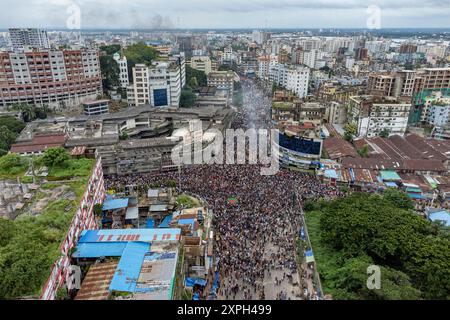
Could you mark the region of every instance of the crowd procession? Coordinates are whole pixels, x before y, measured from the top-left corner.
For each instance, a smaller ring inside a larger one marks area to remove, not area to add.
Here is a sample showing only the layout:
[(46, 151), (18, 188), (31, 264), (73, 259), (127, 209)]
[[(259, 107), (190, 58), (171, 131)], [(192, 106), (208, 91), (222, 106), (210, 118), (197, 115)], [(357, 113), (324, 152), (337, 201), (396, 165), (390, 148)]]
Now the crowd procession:
[[(183, 168), (181, 172), (128, 176), (106, 177), (106, 188), (119, 190), (127, 185), (135, 185), (144, 192), (148, 189), (169, 180), (178, 181), (177, 188), (179, 192), (187, 192), (200, 196), (214, 212), (213, 225), (216, 236), (215, 255), (219, 263), (220, 277), (218, 293), (218, 299), (293, 299), (306, 298), (303, 293), (307, 285), (301, 282), (309, 276), (306, 270), (302, 269), (297, 258), (296, 239), (302, 224), (301, 213), (301, 203), (307, 199), (332, 199), (341, 195), (337, 188), (322, 184), (313, 174), (282, 169), (275, 175), (264, 176), (260, 174), (260, 165), (223, 165), (192, 165)], [(253, 83), (243, 82), (243, 88), (245, 93), (243, 110), (238, 110), (233, 127), (241, 128), (270, 126), (267, 111), (270, 106), (270, 100), (254, 87)], [(262, 105), (266, 112), (259, 112)]]

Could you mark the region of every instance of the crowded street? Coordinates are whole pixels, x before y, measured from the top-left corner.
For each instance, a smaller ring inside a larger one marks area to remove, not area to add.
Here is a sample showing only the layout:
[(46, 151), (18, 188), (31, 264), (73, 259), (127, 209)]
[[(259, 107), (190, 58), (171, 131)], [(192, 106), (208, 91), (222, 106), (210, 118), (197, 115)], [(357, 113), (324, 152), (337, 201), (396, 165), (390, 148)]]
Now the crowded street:
[[(206, 202), (214, 214), (213, 225), (216, 236), (215, 255), (220, 270), (219, 288), (217, 292), (217, 299), (317, 299), (314, 289), (307, 282), (310, 276), (306, 267), (298, 262), (304, 257), (297, 258), (296, 238), (302, 225), (301, 212), (302, 202), (307, 199), (332, 199), (341, 195), (336, 188), (320, 183), (316, 177), (310, 173), (293, 171), (282, 169), (275, 175), (264, 176), (260, 174), (260, 165), (195, 165), (184, 167), (181, 171), (158, 174), (106, 177), (106, 189), (122, 190), (127, 185), (137, 185), (139, 190), (144, 193), (147, 189), (170, 179), (177, 181), (178, 192), (186, 192), (198, 196)], [(237, 112), (232, 128), (270, 128), (270, 99), (250, 80), (243, 80), (244, 106)]]

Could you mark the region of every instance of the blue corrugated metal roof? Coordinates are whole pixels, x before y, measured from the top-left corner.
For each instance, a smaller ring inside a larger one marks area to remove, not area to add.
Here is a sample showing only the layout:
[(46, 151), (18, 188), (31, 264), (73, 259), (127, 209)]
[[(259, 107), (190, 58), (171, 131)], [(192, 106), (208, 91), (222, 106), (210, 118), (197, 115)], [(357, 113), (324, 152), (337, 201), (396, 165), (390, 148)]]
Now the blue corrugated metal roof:
[(440, 211), (434, 212), (429, 214), (429, 219), (432, 221), (443, 221), (446, 226), (450, 226), (450, 213), (445, 210)]
[(407, 195), (411, 198), (416, 199), (424, 199), (424, 197), (420, 194), (407, 193), (409, 194)]
[(127, 198), (123, 198), (119, 199), (106, 199), (106, 200), (103, 204), (102, 210), (112, 210), (116, 209), (125, 208), (129, 205), (128, 204), (129, 199)]
[(92, 230), (88, 230), (80, 237), (79, 243), (88, 242), (113, 242), (136, 241), (144, 242), (161, 241), (175, 241), (179, 240), (180, 235), (181, 231), (179, 228), (163, 228), (159, 229), (112, 229)]
[(158, 227), (159, 228), (168, 228), (171, 226), (169, 225), (172, 220), (173, 216), (171, 213), (170, 215), (166, 216)]
[(336, 179), (338, 178), (336, 171), (332, 169), (326, 169), (324, 173), (327, 178)]
[(185, 225), (189, 224), (191, 229), (193, 229), (195, 221), (195, 219), (191, 219), (193, 218), (189, 219), (181, 219), (178, 221), (178, 225)]
[(129, 242), (125, 248), (114, 275), (109, 288), (110, 291), (133, 292), (135, 291), (137, 281), (139, 277), (140, 272), (145, 253), (149, 252), (150, 246), (148, 243), (138, 242)]
[(396, 188), (399, 186), (394, 182), (384, 182), (386, 186)]
[(121, 256), (123, 251), (127, 244), (127, 242), (109, 242), (107, 243), (96, 242), (92, 243), (80, 243), (76, 246), (76, 250), (71, 257), (78, 258), (96, 258), (104, 256), (105, 257), (116, 257)]
[(155, 227), (155, 220), (151, 218), (149, 218), (147, 219), (146, 228), (147, 228), (151, 229)]

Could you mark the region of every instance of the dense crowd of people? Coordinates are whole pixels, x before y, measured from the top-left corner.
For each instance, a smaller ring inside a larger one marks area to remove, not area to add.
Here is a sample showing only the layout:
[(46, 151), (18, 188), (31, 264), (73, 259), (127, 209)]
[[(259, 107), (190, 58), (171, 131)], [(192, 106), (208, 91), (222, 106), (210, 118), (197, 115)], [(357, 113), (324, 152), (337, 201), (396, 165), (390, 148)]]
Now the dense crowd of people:
[[(293, 282), (293, 278), (299, 270), (296, 258), (296, 245), (295, 240), (301, 227), (300, 206), (304, 200), (322, 198), (331, 199), (341, 195), (336, 188), (320, 183), (314, 175), (304, 172), (298, 172), (282, 169), (275, 175), (264, 176), (260, 174), (261, 165), (250, 165), (194, 165), (183, 168), (181, 173), (173, 172), (154, 175), (141, 175), (112, 177), (106, 178), (106, 188), (120, 190), (127, 185), (136, 185), (144, 194), (148, 188), (163, 184), (168, 180), (176, 180), (179, 192), (187, 192), (197, 195), (207, 202), (214, 214), (213, 225), (216, 236), (215, 255), (219, 263), (220, 276), (218, 297), (224, 299), (289, 299), (299, 297), (288, 284)], [(261, 90), (254, 90), (252, 82), (246, 81), (242, 83), (245, 94), (243, 110), (239, 110), (232, 126), (236, 128), (270, 128), (270, 98), (264, 96)], [(300, 279), (306, 279), (308, 273), (300, 273)], [(266, 287), (269, 282), (272, 289)], [(263, 112), (259, 109), (263, 105)]]

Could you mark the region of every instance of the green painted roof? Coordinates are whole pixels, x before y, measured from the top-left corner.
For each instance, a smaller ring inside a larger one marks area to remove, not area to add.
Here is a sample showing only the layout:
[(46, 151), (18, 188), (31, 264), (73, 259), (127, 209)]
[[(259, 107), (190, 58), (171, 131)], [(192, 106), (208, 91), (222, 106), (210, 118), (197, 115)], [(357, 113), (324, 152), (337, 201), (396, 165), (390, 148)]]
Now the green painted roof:
[(401, 180), (400, 176), (394, 171), (390, 170), (384, 170), (380, 172), (382, 180), (385, 181), (397, 181)]

